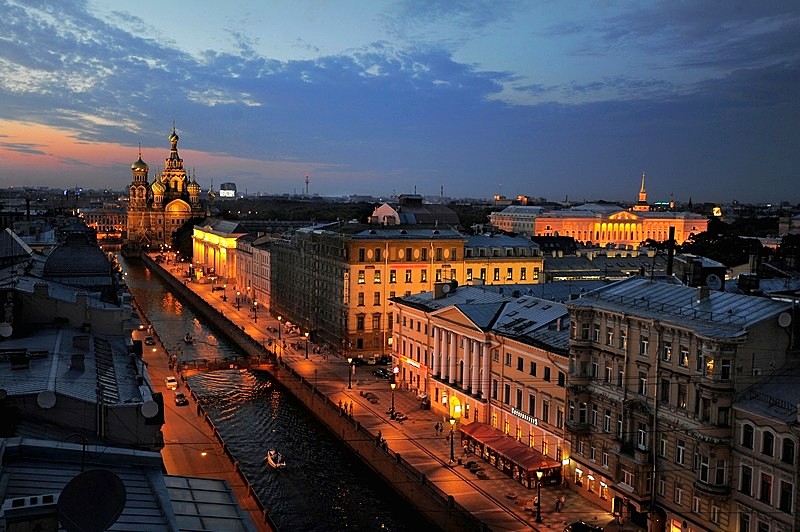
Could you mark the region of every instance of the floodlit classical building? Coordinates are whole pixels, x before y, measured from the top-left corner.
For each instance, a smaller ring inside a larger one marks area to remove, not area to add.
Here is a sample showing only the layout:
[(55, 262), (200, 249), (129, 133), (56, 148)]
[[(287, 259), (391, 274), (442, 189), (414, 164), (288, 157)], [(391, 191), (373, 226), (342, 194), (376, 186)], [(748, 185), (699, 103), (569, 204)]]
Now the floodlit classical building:
[(391, 298), (433, 290), (434, 284), (445, 282), (497, 284), (537, 284), (542, 264), (537, 245), (528, 239), (497, 236), (491, 238), (466, 236), (455, 229), (412, 225), (373, 225), (354, 223), (334, 223), (296, 230), (290, 239), (274, 241), (270, 248), (272, 292), (271, 309), (314, 336), (315, 341), (354, 355), (388, 354), (391, 350), (392, 313), (389, 304)]
[(549, 210), (533, 206), (510, 206), (502, 211), (489, 214), (491, 225), (504, 231), (533, 236), (561, 236), (572, 237), (577, 241), (602, 247), (612, 244), (618, 247), (638, 248), (645, 240), (663, 241), (668, 239), (670, 226), (675, 228), (675, 239), (678, 244), (685, 242), (690, 236), (707, 230), (708, 219), (700, 215), (687, 212), (657, 211), (650, 210), (647, 203), (643, 177), (638, 201), (631, 210), (624, 209), (616, 205), (602, 204), (589, 204), (563, 210)]
[(757, 382), (772, 368), (782, 367), (788, 360), (790, 334), (785, 330), (786, 318), (779, 317), (792, 307), (789, 303), (686, 286), (642, 278), (632, 278), (592, 291), (569, 303), (571, 330), (566, 426), (572, 448), (570, 472), (574, 485), (623, 518), (659, 531), (737, 530), (732, 503), (734, 451), (734, 408), (738, 393)]
[(563, 304), (528, 296), (504, 296), (480, 286), (459, 286), (442, 282), (431, 291), (392, 299), (394, 308), (393, 333), (399, 385), (430, 399), (431, 408), (457, 423), (469, 452), (483, 456), (493, 465), (528, 487), (532, 487), (537, 470), (545, 470), (546, 482), (561, 483), (562, 461), (570, 456), (569, 443), (564, 434), (569, 335), (567, 310)]
[(149, 247), (172, 246), (173, 233), (189, 220), (203, 215), (203, 209), (200, 202), (200, 187), (193, 177), (189, 178), (177, 150), (179, 138), (174, 128), (170, 138), (170, 152), (160, 175), (155, 175), (153, 182), (149, 182), (149, 168), (139, 153), (139, 157), (131, 166), (133, 179), (129, 187), (129, 199), (127, 219), (127, 233), (126, 244), (142, 248)]

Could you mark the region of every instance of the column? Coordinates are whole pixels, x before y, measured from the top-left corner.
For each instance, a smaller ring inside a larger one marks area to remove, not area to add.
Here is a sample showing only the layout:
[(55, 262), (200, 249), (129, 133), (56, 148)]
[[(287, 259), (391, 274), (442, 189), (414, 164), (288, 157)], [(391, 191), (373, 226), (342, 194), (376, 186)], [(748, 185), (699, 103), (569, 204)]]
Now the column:
[(488, 399), (490, 394), (490, 389), (489, 380), (490, 376), (489, 367), (489, 345), (484, 343), (482, 357), (483, 355), (482, 367), (481, 390), (483, 398)]
[(463, 366), (462, 379), (460, 385), (463, 390), (468, 391), (471, 385), (471, 367), (472, 347), (475, 341), (471, 339), (466, 339), (467, 344), (464, 351), (464, 361)]
[(471, 385), (469, 391), (472, 395), (476, 395), (480, 387), (478, 380), (479, 378), (480, 354), (481, 347), (483, 343), (479, 341), (474, 341), (473, 348), (472, 366), (471, 370), (472, 372)]
[(449, 364), (449, 368), (448, 383), (453, 385), (456, 379), (457, 369), (457, 349), (458, 341), (460, 337), (454, 333), (450, 333), (450, 338), (451, 344), (450, 342), (449, 357), (450, 355)]
[(431, 357), (430, 366), (430, 372), (431, 376), (436, 376), (439, 367), (437, 358), (439, 355), (439, 346), (441, 334), (441, 329), (435, 326), (433, 329), (434, 340), (433, 341)]

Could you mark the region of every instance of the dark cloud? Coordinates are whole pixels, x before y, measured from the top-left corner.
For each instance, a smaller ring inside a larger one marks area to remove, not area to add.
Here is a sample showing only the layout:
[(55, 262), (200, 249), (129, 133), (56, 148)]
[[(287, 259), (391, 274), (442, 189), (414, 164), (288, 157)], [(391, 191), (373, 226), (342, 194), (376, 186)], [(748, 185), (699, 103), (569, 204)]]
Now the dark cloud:
[(40, 149), (37, 144), (31, 143), (21, 143), (7, 142), (0, 139), (0, 145), (5, 149), (15, 152), (30, 155), (44, 155), (47, 153)]

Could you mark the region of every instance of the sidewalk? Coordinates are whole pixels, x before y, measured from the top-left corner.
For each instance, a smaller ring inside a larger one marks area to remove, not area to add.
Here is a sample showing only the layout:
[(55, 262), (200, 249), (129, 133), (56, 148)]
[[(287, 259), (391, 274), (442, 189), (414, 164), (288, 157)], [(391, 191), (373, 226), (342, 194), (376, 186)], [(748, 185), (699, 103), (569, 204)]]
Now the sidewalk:
[[(349, 383), (347, 360), (314, 352), (314, 344), (310, 344), (307, 359), (304, 335), (282, 333), (278, 343), (279, 321), (260, 308), (255, 322), (251, 306), (242, 304), (236, 309), (235, 290), (213, 291), (210, 284), (189, 283), (188, 287), (240, 327), (255, 340), (267, 345), (270, 339), (280, 358), (332, 400), (353, 412), (353, 417), (372, 433), (385, 439), (390, 451), (398, 453), (440, 488), (494, 530), (562, 530), (571, 522), (582, 521), (612, 530), (620, 530), (612, 515), (567, 487), (559, 486), (542, 486), (541, 523), (536, 523), (536, 511), (528, 511), (524, 507), (537, 496), (537, 490), (527, 488), (487, 463), (482, 463), (488, 479), (480, 480), (456, 461), (464, 456), (457, 432), (452, 448), (456, 463), (450, 467), (451, 444), (448, 439), (449, 421), (433, 411), (420, 409), (420, 401), (414, 394), (399, 387), (393, 393), (387, 380), (373, 375), (372, 371), (381, 366), (368, 365), (355, 367)], [(184, 272), (169, 264), (163, 265), (168, 273), (183, 280)], [(408, 415), (407, 421), (399, 422), (390, 417), (392, 403), (396, 411)], [(561, 511), (555, 511), (555, 499), (563, 495), (566, 501)], [(442, 422), (446, 429), (438, 435), (434, 428), (437, 422)], [(368, 391), (375, 395), (377, 402), (371, 402), (364, 396)], [(468, 459), (483, 462), (480, 457), (470, 455)], [(299, 343), (299, 350), (292, 346)]]

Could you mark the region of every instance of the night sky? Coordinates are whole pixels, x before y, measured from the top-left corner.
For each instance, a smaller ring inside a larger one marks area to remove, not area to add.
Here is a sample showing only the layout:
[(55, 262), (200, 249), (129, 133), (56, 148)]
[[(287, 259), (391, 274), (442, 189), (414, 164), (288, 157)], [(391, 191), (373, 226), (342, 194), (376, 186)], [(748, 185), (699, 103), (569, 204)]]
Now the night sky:
[(771, 202), (800, 200), (800, 2), (764, 0), (629, 2), (579, 0), (525, 1), (487, 0), (372, 1), (222, 1), (0, 0), (0, 187), (31, 185), (121, 189), (131, 182), (130, 165), (141, 151), (153, 174), (164, 164), (174, 123), (181, 138), (178, 150), (203, 189), (231, 180), (248, 193), (301, 193), (308, 174), (312, 195), (421, 193), (462, 198), (527, 195), (557, 201), (636, 201), (642, 172), (647, 171), (648, 201)]

